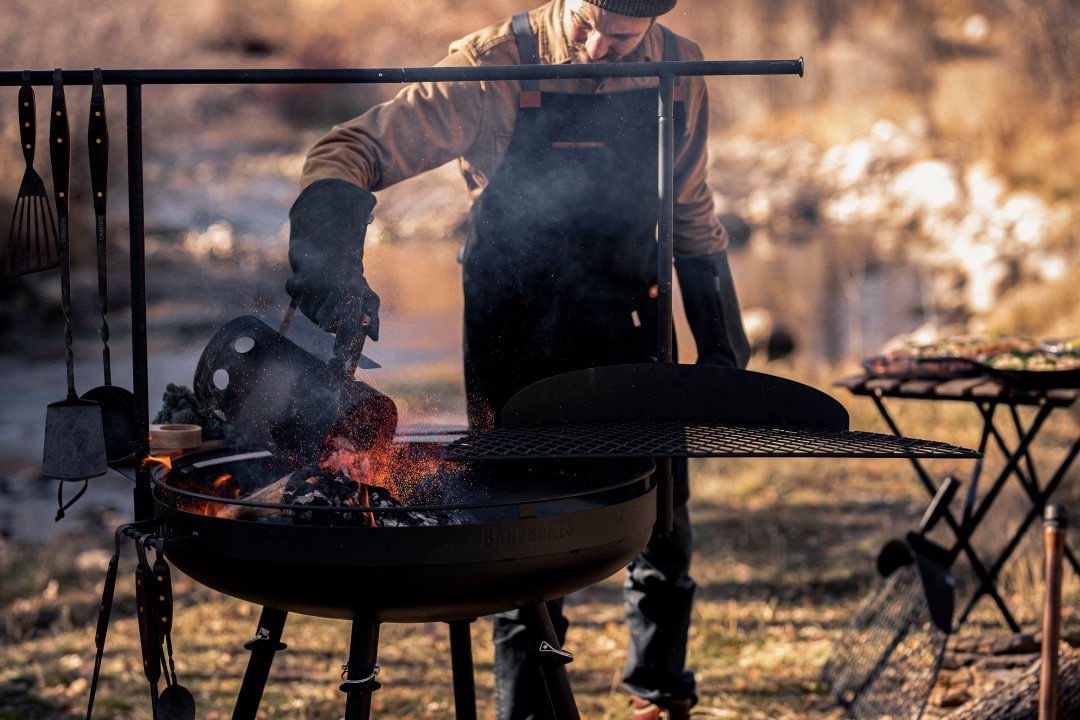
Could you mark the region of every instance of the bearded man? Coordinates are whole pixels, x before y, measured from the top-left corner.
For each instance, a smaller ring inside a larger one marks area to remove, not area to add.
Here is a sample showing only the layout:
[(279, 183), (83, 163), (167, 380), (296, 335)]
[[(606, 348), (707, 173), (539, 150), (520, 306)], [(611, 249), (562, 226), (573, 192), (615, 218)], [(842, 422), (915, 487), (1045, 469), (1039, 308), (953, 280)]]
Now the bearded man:
[[(364, 333), (377, 341), (379, 299), (363, 276), (363, 237), (380, 189), (457, 159), (472, 201), (467, 239), (463, 249), (465, 385), (471, 427), (497, 427), (502, 405), (521, 388), (548, 376), (585, 367), (655, 360), (657, 336), (657, 106), (656, 77), (569, 80), (417, 83), (404, 88), (395, 98), (331, 130), (310, 151), (291, 213), (289, 292), (307, 316), (329, 332), (344, 331), (364, 317)], [(675, 267), (700, 363), (744, 368), (750, 353), (726, 256), (728, 236), (716, 216), (712, 193), (707, 185), (708, 97), (702, 77), (680, 78), (675, 96), (674, 219)], [(638, 62), (703, 59), (699, 46), (656, 23), (678, 0), (552, 0), (543, 6), (470, 34), (452, 44), (441, 66)], [(676, 462), (674, 532), (655, 536), (627, 569), (625, 608), (630, 638), (623, 678), (635, 719), (686, 718), (696, 699), (694, 674), (685, 668), (687, 638), (695, 585), (689, 574), (692, 539), (687, 506), (689, 491), (685, 462)], [(496, 707), (499, 720), (545, 718), (547, 711), (535, 655), (517, 611), (494, 618)], [(559, 599), (547, 604), (560, 639), (568, 627)]]

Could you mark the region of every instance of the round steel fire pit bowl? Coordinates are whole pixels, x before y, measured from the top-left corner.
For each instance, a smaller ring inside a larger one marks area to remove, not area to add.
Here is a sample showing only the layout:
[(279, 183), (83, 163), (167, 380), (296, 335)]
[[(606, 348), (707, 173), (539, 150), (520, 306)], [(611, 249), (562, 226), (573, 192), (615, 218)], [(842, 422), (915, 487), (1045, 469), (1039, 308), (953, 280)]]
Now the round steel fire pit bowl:
[[(231, 473), (250, 489), (275, 480), (274, 460), (265, 453), (236, 454), (236, 450), (220, 449), (178, 457), (171, 471), (161, 467), (155, 474), (154, 507), (167, 557), (183, 572), (208, 587), (256, 604), (309, 615), (374, 622), (442, 622), (488, 615), (559, 597), (603, 580), (623, 568), (648, 542), (657, 514), (652, 460), (547, 461), (446, 464), (439, 480), (443, 503), (372, 509), (376, 527), (348, 523), (349, 509), (333, 508), (332, 516), (346, 524), (297, 524), (279, 519), (242, 520), (214, 516), (190, 510), (205, 497), (183, 490), (185, 480)], [(416, 511), (438, 519), (439, 524), (424, 526), (379, 526), (389, 518)], [(430, 452), (430, 444), (415, 443), (409, 448)]]

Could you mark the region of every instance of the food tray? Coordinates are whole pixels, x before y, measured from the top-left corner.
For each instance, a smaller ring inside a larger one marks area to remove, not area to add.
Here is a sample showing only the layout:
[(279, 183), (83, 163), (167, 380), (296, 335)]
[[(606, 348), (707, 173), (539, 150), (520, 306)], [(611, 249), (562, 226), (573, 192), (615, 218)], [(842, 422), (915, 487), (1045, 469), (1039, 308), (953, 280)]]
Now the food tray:
[[(984, 358), (981, 364), (989, 374), (1009, 386), (1024, 389), (1044, 390), (1059, 388), (1080, 388), (1080, 366), (1077, 366), (1075, 354), (1061, 354), (1044, 351), (1022, 353), (1002, 353)], [(1044, 358), (1058, 362), (1069, 360), (1071, 366), (1059, 370), (1051, 369), (1028, 369), (1024, 367), (1034, 359)], [(1015, 368), (995, 367), (995, 360), (1012, 359), (1022, 367)]]
[(973, 359), (961, 357), (898, 357), (876, 356), (863, 361), (862, 366), (867, 373), (874, 376), (903, 379), (948, 379), (973, 376), (985, 373), (987, 369)]

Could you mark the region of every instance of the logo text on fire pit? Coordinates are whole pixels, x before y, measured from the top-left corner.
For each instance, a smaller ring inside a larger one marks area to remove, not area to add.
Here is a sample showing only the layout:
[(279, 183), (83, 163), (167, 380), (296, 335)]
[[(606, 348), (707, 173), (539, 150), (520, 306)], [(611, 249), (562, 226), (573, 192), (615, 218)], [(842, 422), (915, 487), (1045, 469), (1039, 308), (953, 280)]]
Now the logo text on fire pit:
[(484, 545), (488, 547), (497, 546), (508, 546), (543, 542), (570, 537), (575, 533), (572, 519), (565, 518), (537, 524), (531, 524), (527, 527), (514, 527), (486, 529), (483, 536)]

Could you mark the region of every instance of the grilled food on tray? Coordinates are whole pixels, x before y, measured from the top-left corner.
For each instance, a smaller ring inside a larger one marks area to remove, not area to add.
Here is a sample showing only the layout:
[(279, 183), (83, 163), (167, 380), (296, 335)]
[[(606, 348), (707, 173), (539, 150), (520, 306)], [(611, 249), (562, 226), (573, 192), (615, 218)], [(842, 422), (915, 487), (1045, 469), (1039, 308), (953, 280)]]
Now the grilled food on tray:
[(931, 342), (903, 341), (892, 347), (887, 346), (885, 356), (897, 358), (963, 358), (975, 360), (988, 355), (1010, 351), (1029, 352), (1037, 350), (1040, 346), (1037, 342), (1029, 338), (999, 335), (965, 335), (944, 338)]
[(994, 354), (982, 359), (983, 364), (996, 370), (1038, 372), (1050, 372), (1080, 369), (1080, 356), (1073, 354), (1062, 354), (1043, 351), (1025, 352), (1014, 351)]
[(982, 371), (978, 363), (983, 357), (1004, 352), (1031, 352), (1038, 349), (1038, 342), (1027, 338), (995, 335), (966, 335), (944, 338), (931, 342), (922, 342), (910, 339), (904, 339), (887, 345), (883, 355), (865, 360), (863, 366), (871, 374), (896, 377), (944, 378), (976, 374)]

